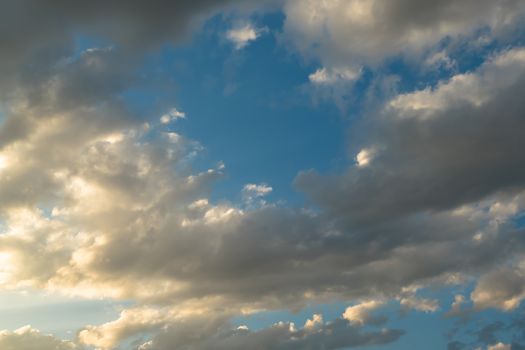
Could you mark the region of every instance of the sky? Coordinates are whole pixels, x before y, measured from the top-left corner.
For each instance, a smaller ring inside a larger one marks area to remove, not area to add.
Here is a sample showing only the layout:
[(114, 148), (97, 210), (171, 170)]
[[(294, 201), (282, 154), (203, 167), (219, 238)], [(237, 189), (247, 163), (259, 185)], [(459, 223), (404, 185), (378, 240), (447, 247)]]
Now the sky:
[(149, 0), (79, 1), (3, 0), (0, 9), (0, 350), (312, 350), (379, 349), (525, 350), (525, 123), (525, 2), (518, 0)]

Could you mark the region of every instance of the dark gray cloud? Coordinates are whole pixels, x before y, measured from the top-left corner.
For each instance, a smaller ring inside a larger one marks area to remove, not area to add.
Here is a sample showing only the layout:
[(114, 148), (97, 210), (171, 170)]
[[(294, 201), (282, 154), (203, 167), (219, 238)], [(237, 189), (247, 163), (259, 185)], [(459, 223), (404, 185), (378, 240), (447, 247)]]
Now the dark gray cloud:
[[(0, 97), (3, 109), (12, 116), (3, 130), (0, 145), (29, 133), (30, 124), (26, 115), (17, 115), (16, 111), (22, 103), (26, 107), (32, 107), (34, 115), (47, 115), (84, 106), (94, 106), (117, 99), (118, 94), (138, 83), (137, 68), (144, 54), (166, 42), (176, 43), (187, 35), (189, 31), (218, 10), (235, 4), (236, 8), (271, 3), (263, 0), (243, 2), (232, 0), (167, 1), (163, 0), (145, 1), (55, 1), (9, 0), (2, 3), (2, 10), (0, 14), (0, 45), (2, 52), (0, 59)], [(96, 38), (109, 47), (90, 48), (82, 53), (78, 52), (79, 38)]]
[(211, 15), (219, 10), (233, 10), (252, 9), (278, 3), (278, 0), (199, 0), (191, 1), (181, 0), (177, 1), (159, 0), (145, 1), (141, 0), (91, 1), (69, 1), (7, 0), (2, 3), (2, 11), (0, 15), (0, 47), (2, 47), (1, 68), (6, 73), (13, 67), (21, 67), (34, 73), (41, 71), (34, 69), (48, 67), (74, 50), (75, 40), (78, 36), (94, 37), (117, 45), (120, 49), (129, 54), (140, 52), (153, 48), (162, 43), (169, 42), (173, 43), (187, 36), (190, 31)]
[(360, 222), (372, 223), (418, 212), (446, 210), (477, 201), (497, 192), (516, 191), (525, 185), (525, 165), (522, 159), (522, 151), (525, 147), (525, 140), (518, 131), (525, 127), (525, 104), (518, 92), (525, 88), (524, 50), (517, 49), (484, 64), (476, 73), (459, 75), (431, 90), (427, 89), (395, 98), (382, 110), (376, 112), (378, 116), (364, 122), (369, 125), (364, 128), (357, 128), (358, 132), (369, 131), (364, 149), (372, 148), (372, 159), (368, 165), (351, 167), (344, 175), (320, 176), (313, 171), (300, 174), (296, 180), (297, 187), (310, 195), (314, 201), (337, 216), (354, 224)]
[(179, 39), (187, 33), (188, 26), (195, 24), (199, 17), (206, 17), (212, 11), (236, 1), (224, 0), (168, 1), (162, 0), (144, 1), (140, 0), (124, 1), (117, 0), (109, 2), (100, 0), (90, 1), (60, 1), (7, 0), (2, 4), (0, 45), (4, 50), (3, 58), (17, 61), (21, 58), (41, 52), (48, 53), (69, 42), (76, 35), (89, 35), (111, 40), (126, 48), (151, 47), (165, 40), (172, 41)]

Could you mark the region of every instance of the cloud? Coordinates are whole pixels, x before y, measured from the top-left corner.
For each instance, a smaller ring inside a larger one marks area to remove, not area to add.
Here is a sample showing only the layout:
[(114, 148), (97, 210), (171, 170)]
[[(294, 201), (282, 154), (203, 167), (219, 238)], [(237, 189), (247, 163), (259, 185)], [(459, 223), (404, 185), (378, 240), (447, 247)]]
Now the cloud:
[(272, 187), (266, 184), (262, 183), (263, 184), (247, 184), (243, 187), (242, 194), (244, 201), (247, 206), (253, 206), (257, 202), (261, 205), (266, 205), (266, 200), (262, 199), (269, 195), (273, 191)]
[(362, 69), (352, 66), (340, 66), (332, 67), (331, 66), (319, 68), (308, 76), (310, 84), (302, 88), (311, 95), (313, 102), (317, 104), (318, 102), (323, 100), (334, 101), (340, 110), (347, 110), (349, 103), (349, 96), (353, 95), (352, 86), (362, 75)]
[(462, 313), (462, 306), (465, 302), (465, 298), (463, 295), (459, 294), (454, 296), (454, 300), (451, 305), (451, 307), (448, 313), (447, 314), (451, 316), (455, 316), (463, 314)]
[(329, 85), (341, 82), (355, 81), (360, 75), (360, 71), (353, 70), (349, 68), (340, 68), (342, 69), (334, 68), (330, 69), (324, 68), (320, 68), (313, 73), (309, 75), (309, 79), (312, 83), (320, 85)]
[(197, 350), (206, 349), (244, 349), (248, 347), (271, 349), (339, 349), (358, 346), (391, 343), (400, 337), (405, 333), (399, 330), (387, 329), (363, 331), (340, 318), (329, 322), (323, 322), (322, 315), (313, 315), (312, 319), (307, 321), (303, 329), (299, 329), (291, 322), (280, 322), (253, 332), (246, 326), (234, 327), (230, 322), (231, 315), (225, 314), (215, 311), (195, 308), (191, 313), (182, 313), (175, 307), (160, 309), (142, 307), (124, 310), (117, 320), (97, 326), (89, 326), (79, 332), (78, 343), (104, 349), (113, 349), (124, 341), (131, 341), (138, 345), (138, 349), (158, 350), (169, 349), (174, 346)]
[(423, 312), (429, 313), (438, 311), (439, 305), (439, 301), (435, 299), (417, 298), (412, 296), (409, 296), (399, 299), (400, 305), (406, 309), (411, 309)]
[(185, 113), (180, 111), (175, 108), (171, 108), (167, 113), (162, 115), (160, 119), (161, 124), (167, 124), (171, 122), (172, 121), (179, 119), (183, 119), (186, 117)]
[[(316, 213), (273, 205), (241, 210), (231, 203), (211, 201), (210, 196), (212, 185), (222, 174), (222, 166), (199, 172), (192, 171), (188, 156), (199, 149), (194, 142), (177, 133), (177, 142), (165, 134), (164, 125), (160, 121), (141, 122), (115, 106), (111, 97), (107, 103), (94, 107), (89, 102), (67, 107), (48, 108), (49, 104), (21, 105), (17, 112), (28, 116), (31, 126), (25, 135), (9, 141), (1, 152), (5, 160), (0, 179), (1, 208), (4, 221), (0, 238), (0, 279), (3, 288), (39, 288), (59, 293), (99, 298), (132, 299), (143, 304), (178, 305), (178, 312), (187, 313), (198, 308), (214, 313), (218, 310), (229, 315), (247, 311), (289, 308), (297, 309), (311, 302), (376, 298), (380, 300), (398, 297), (404, 287), (417, 283), (442, 285), (451, 275), (466, 274), (478, 276), (524, 251), (518, 232), (509, 231), (508, 221), (522, 208), (522, 200), (515, 195), (497, 193), (472, 206), (470, 201), (458, 200), (428, 213), (429, 198), (416, 191), (405, 191), (393, 180), (391, 187), (384, 187), (383, 174), (402, 174), (395, 179), (410, 181), (411, 189), (420, 184), (405, 170), (420, 169), (426, 160), (425, 147), (436, 151), (455, 142), (435, 137), (435, 146), (427, 145), (428, 132), (418, 133), (417, 123), (463, 122), (462, 115), (451, 115), (447, 109), (432, 118), (399, 118), (388, 108), (378, 118), (378, 131), (393, 124), (403, 137), (372, 138), (373, 144), (386, 144), (365, 167), (354, 167), (333, 179), (318, 177), (319, 182), (330, 185), (323, 194), (336, 194), (339, 201), (320, 202), (320, 211)], [(154, 332), (173, 323), (171, 311), (124, 313), (119, 322), (85, 328), (80, 336), (84, 343), (107, 347), (136, 332)], [(348, 182), (359, 188), (378, 180), (380, 191), (369, 185), (366, 197), (351, 196), (353, 187), (333, 190), (344, 178), (360, 172), (367, 173)], [(486, 105), (506, 94), (521, 78), (499, 73), (500, 79), (511, 79), (486, 99)], [(347, 316), (354, 324), (381, 321), (367, 316), (372, 309), (348, 309)], [(256, 199), (271, 191), (267, 184), (249, 184), (245, 190)], [(446, 164), (437, 162), (430, 175), (435, 183), (443, 177), (450, 181)], [(433, 302), (405, 297), (405, 305), (423, 310), (434, 309)], [(278, 328), (284, 335), (273, 343), (301, 347), (291, 340), (295, 335)], [(472, 75), (479, 77), (495, 69), (497, 57)], [(304, 338), (315, 344), (332, 344), (326, 339), (304, 334)], [(507, 134), (500, 146), (512, 157), (511, 138)], [(414, 164), (407, 168), (402, 160), (406, 150), (410, 150)], [(503, 69), (521, 65), (521, 60), (503, 60)], [(388, 206), (376, 208), (377, 201), (383, 195), (390, 201)], [(250, 332), (249, 341), (256, 342), (264, 333)], [(411, 196), (420, 196), (421, 205), (411, 205)], [(481, 145), (486, 130), (475, 130)], [(480, 120), (490, 120), (491, 114), (475, 115)], [(405, 149), (393, 141), (409, 140)], [(500, 122), (515, 117), (499, 114)], [(229, 336), (224, 343), (241, 341)], [(453, 129), (461, 136), (461, 124)], [(48, 109), (53, 113), (32, 115)], [(473, 238), (482, 231), (485, 239)], [(315, 190), (318, 182), (305, 191)], [(342, 343), (353, 344), (350, 337)], [(477, 178), (469, 174), (470, 183)]]
[(314, 330), (323, 325), (324, 324), (323, 317), (321, 314), (314, 314), (312, 317), (312, 319), (308, 319), (305, 324), (304, 327), (305, 330)]
[[(126, 115), (114, 122), (102, 118), (95, 113), (104, 110), (83, 107), (72, 112), (35, 120), (30, 134), (23, 139), (11, 142), (2, 154), (8, 161), (0, 185), (4, 200), (2, 206), (5, 219), (1, 241), (2, 259), (10, 262), (2, 266), (1, 276), (3, 288), (13, 288), (30, 286), (68, 294), (129, 299), (167, 304), (177, 302), (182, 311), (195, 308), (195, 299), (210, 310), (217, 306), (235, 312), (246, 309), (298, 308), (310, 301), (371, 297), (381, 290), (381, 297), (395, 297), (405, 285), (445, 278), (454, 273), (472, 273), (505, 259), (495, 247), (510, 253), (519, 252), (521, 245), (496, 234), (504, 227), (508, 210), (485, 211), (503, 221), (484, 242), (475, 241), (472, 236), (483, 227), (484, 218), (474, 220), (472, 212), (460, 215), (454, 210), (428, 216), (425, 220), (408, 218), (391, 223), (385, 228), (381, 223), (349, 229), (344, 217), (335, 219), (300, 210), (271, 206), (242, 211), (228, 203), (214, 203), (208, 198), (214, 180), (221, 176), (221, 167), (194, 174), (187, 162), (187, 154), (194, 152), (195, 144), (183, 137), (176, 143), (162, 136), (162, 125), (127, 122)], [(253, 196), (270, 192), (267, 185), (250, 184), (247, 189)], [(485, 205), (489, 207), (512, 207), (504, 196)], [(373, 168), (384, 157), (382, 152), (367, 168)], [(10, 189), (28, 187), (32, 190), (20, 194)], [(51, 149), (53, 157), (44, 157), (42, 151)], [(34, 174), (38, 174), (39, 183), (33, 182)], [(45, 204), (46, 211), (37, 208)]]
[(372, 162), (367, 162), (368, 166), (353, 168), (343, 175), (324, 178), (313, 172), (306, 172), (299, 175), (296, 180), (297, 187), (305, 191), (320, 205), (352, 222), (378, 220), (397, 217), (417, 212), (445, 210), (476, 201), (512, 187), (523, 188), (525, 176), (525, 169), (521, 160), (522, 138), (514, 131), (523, 128), (522, 116), (525, 107), (516, 92), (524, 88), (525, 57), (523, 48), (515, 48), (494, 56), (474, 72), (457, 75), (446, 81), (439, 83), (435, 89), (426, 89), (393, 97), (382, 110), (376, 111), (356, 129), (361, 133), (366, 129), (368, 134), (367, 145), (361, 145), (359, 149), (366, 149), (372, 145), (381, 149)]
[[(90, 2), (80, 7), (71, 5), (67, 3), (45, 4), (38, 1), (29, 1), (22, 3), (15, 1), (8, 1), (2, 15), (2, 22), (11, 29), (10, 33), (16, 33), (16, 36), (2, 36), (2, 46), (10, 48), (8, 58), (25, 52), (34, 54), (33, 49), (49, 47), (55, 49), (54, 43), (63, 43), (76, 29), (85, 34), (100, 35), (107, 37), (128, 47), (146, 46), (166, 40), (171, 40), (179, 38), (186, 33), (187, 27), (192, 25), (201, 16), (208, 14), (212, 11), (236, 1), (215, 1), (205, 0), (172, 2), (163, 0), (156, 0), (147, 4), (139, 1), (109, 3), (99, 0)], [(41, 38), (49, 39), (46, 45), (42, 45)]]
[(356, 156), (355, 158), (356, 162), (357, 167), (364, 167), (368, 166), (375, 156), (378, 150), (373, 147), (369, 147), (371, 148), (365, 148), (359, 151)]
[(515, 268), (500, 268), (483, 275), (479, 280), (474, 290), (471, 294), (471, 298), (476, 308), (486, 308), (490, 307), (497, 308), (509, 311), (517, 308), (525, 297), (525, 274), (522, 266)]
[[(34, 167), (27, 167), (35, 158), (40, 159), (38, 141), (56, 149), (53, 163), (36, 163), (40, 170), (49, 175), (54, 187), (24, 198), (28, 209), (21, 210), (4, 203), (6, 219), (0, 245), (6, 264), (2, 265), (2, 281), (5, 288), (32, 286), (63, 293), (95, 297), (132, 298), (147, 302), (170, 303), (177, 302), (181, 310), (195, 309), (195, 300), (208, 308), (220, 307), (236, 313), (244, 308), (258, 309), (299, 307), (310, 300), (363, 297), (381, 289), (385, 295), (396, 295), (403, 285), (457, 271), (457, 266), (481, 266), (497, 259), (471, 238), (477, 227), (450, 214), (429, 221), (426, 228), (411, 222), (389, 227), (391, 241), (384, 241), (383, 228), (366, 231), (366, 239), (357, 232), (351, 235), (335, 231), (344, 229), (315, 215), (280, 207), (267, 207), (243, 211), (224, 203), (215, 204), (207, 199), (208, 190), (216, 178), (220, 177), (220, 168), (192, 175), (182, 162), (192, 145), (184, 139), (176, 145), (161, 137), (153, 145), (149, 140), (155, 128), (121, 130), (119, 138), (103, 133), (79, 132), (62, 147), (55, 143), (59, 138), (46, 137), (45, 131), (29, 151), (21, 141), (8, 157), (28, 159), (19, 170), (14, 164), (5, 171), (35, 173)], [(30, 205), (41, 198), (47, 199), (51, 205), (50, 216)], [(504, 246), (504, 241), (487, 240), (485, 247)], [(427, 242), (443, 236), (445, 231), (451, 242)], [(258, 189), (268, 193), (267, 186), (255, 185), (250, 189)], [(419, 237), (405, 233), (420, 231)], [(469, 245), (457, 245), (465, 239)], [(35, 257), (34, 250), (41, 252)]]
[(345, 311), (342, 316), (345, 319), (350, 323), (354, 325), (362, 326), (370, 322), (375, 321), (371, 314), (372, 311), (376, 310), (384, 305), (384, 301), (374, 300), (369, 300), (371, 301), (366, 301), (353, 306), (348, 307)]
[[(516, 48), (494, 57), (476, 73), (468, 73), (456, 75), (446, 82), (441, 83), (433, 89), (427, 88), (421, 91), (401, 95), (390, 101), (387, 108), (393, 109), (395, 114), (402, 118), (418, 118), (422, 119), (435, 117), (444, 111), (451, 108), (451, 104), (458, 108), (462, 106), (480, 107), (487, 104), (489, 99), (493, 98), (493, 91), (487, 85), (490, 81), (498, 91), (507, 89), (520, 78), (513, 74), (522, 70), (525, 59), (525, 49)], [(463, 93), (458, 94), (459, 90)]]
[(267, 28), (257, 28), (251, 23), (247, 23), (231, 29), (226, 32), (226, 38), (233, 43), (236, 49), (239, 50), (247, 46), (251, 42), (256, 40), (263, 34), (267, 31)]
[(272, 192), (273, 188), (265, 184), (258, 184), (260, 185), (254, 184), (246, 184), (243, 188), (243, 192), (250, 195), (257, 197), (265, 196)]
[(157, 332), (169, 323), (174, 321), (177, 317), (176, 313), (172, 310), (166, 309), (144, 308), (134, 308), (123, 310), (118, 319), (98, 326), (88, 326), (78, 332), (78, 341), (83, 344), (92, 346), (103, 349), (112, 349), (116, 347), (123, 341), (129, 338), (142, 335), (148, 332)]
[[(46, 93), (50, 77), (59, 71), (71, 65), (67, 63), (78, 55), (78, 37), (101, 38), (114, 48), (112, 55), (117, 56), (109, 69), (103, 61), (99, 71), (95, 72), (99, 64), (95, 58), (96, 54), (88, 50), (86, 54), (92, 58), (79, 60), (88, 65), (84, 74), (77, 70), (70, 76), (70, 80), (56, 82), (57, 86), (66, 96), (60, 99), (60, 103), (75, 105), (75, 99), (89, 99), (94, 102), (94, 97), (108, 95), (108, 89), (113, 92), (115, 88), (122, 88), (124, 81), (134, 77), (136, 66), (147, 52), (157, 47), (164, 42), (175, 42), (186, 36), (191, 29), (196, 27), (208, 16), (217, 11), (242, 2), (232, 0), (219, 0), (176, 1), (155, 0), (146, 4), (140, 0), (109, 2), (98, 0), (90, 1), (78, 6), (73, 6), (67, 2), (42, 3), (41, 1), (25, 1), (7, 0), (0, 16), (4, 33), (0, 37), (0, 45), (5, 49), (0, 61), (0, 73), (3, 78), (0, 84), (0, 98), (5, 99), (16, 99), (21, 92), (32, 93), (32, 104), (37, 101), (45, 103), (48, 97), (38, 95)], [(25, 125), (20, 121), (12, 124), (15, 131), (22, 132)], [(125, 79), (114, 80), (112, 77), (123, 74)]]
[(376, 65), (386, 58), (399, 55), (417, 55), (436, 45), (445, 38), (467, 37), (473, 35), (480, 29), (489, 28), (492, 36), (496, 37), (517, 27), (521, 22), (525, 7), (521, 1), (482, 1), (470, 0), (458, 2), (449, 0), (442, 0), (424, 4), (414, 0), (398, 0), (385, 2), (378, 0), (344, 0), (322, 1), (310, 0), (304, 1), (290, 0), (285, 3), (284, 10), (286, 17), (284, 25), (284, 36), (288, 41), (289, 45), (308, 57), (319, 60), (325, 67), (340, 67), (348, 64), (355, 65)]
[(40, 331), (34, 329), (29, 326), (25, 326), (14, 331), (5, 331), (7, 330), (0, 331), (0, 347), (3, 349), (43, 350), (80, 350), (81, 348), (72, 342), (58, 339), (51, 335), (42, 334)]

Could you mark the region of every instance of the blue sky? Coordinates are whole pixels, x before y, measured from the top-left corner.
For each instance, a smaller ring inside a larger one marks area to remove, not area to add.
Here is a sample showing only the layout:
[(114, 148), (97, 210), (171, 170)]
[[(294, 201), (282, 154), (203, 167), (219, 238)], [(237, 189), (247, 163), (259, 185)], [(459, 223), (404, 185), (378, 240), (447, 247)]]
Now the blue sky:
[[(178, 46), (168, 46), (148, 60), (144, 67), (144, 74), (167, 78), (174, 83), (163, 92), (170, 97), (165, 103), (179, 106), (189, 117), (185, 120), (178, 121), (174, 129), (187, 136), (202, 143), (205, 149), (203, 162), (205, 166), (213, 162), (223, 161), (227, 166), (227, 176), (215, 189), (217, 198), (225, 197), (231, 199), (245, 183), (255, 182), (272, 184), (274, 199), (289, 201), (300, 206), (297, 192), (292, 189), (292, 181), (300, 170), (314, 168), (324, 170), (336, 169), (349, 161), (345, 146), (344, 133), (350, 119), (329, 102), (315, 108), (308, 93), (303, 91), (308, 81), (308, 74), (316, 67), (315, 63), (307, 63), (278, 44), (276, 37), (282, 26), (282, 14), (273, 13), (260, 18), (252, 19), (270, 30), (243, 50), (234, 50), (231, 44), (224, 37), (232, 21), (218, 15), (205, 23), (203, 29), (186, 42)], [(144, 113), (148, 113), (158, 101), (158, 92), (154, 91), (148, 97), (140, 96), (139, 104), (146, 105)]]
[(8, 1), (0, 21), (13, 36), (0, 36), (0, 60), (0, 204), (0, 348), (27, 350), (141, 350), (270, 349), (289, 350), (384, 349), (517, 350), (525, 348), (522, 301), (525, 297), (525, 165), (523, 161), (525, 105), (520, 93), (525, 87), (525, 5), (519, 1), (441, 0), (426, 4), (409, 0), (285, 0), (148, 2), (137, 0), (125, 2), (84, 1), (82, 6)]

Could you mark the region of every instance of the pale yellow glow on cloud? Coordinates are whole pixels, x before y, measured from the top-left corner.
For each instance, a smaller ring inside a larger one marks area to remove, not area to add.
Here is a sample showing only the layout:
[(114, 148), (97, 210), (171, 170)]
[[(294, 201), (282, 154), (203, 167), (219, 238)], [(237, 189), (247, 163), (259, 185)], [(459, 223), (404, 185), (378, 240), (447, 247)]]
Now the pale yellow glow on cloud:
[(9, 166), (9, 161), (7, 157), (5, 155), (1, 154), (0, 155), (0, 172), (5, 169)]
[(373, 147), (369, 147), (371, 148), (366, 148), (359, 151), (356, 156), (355, 159), (357, 166), (362, 168), (370, 165), (377, 153), (377, 149)]
[(371, 316), (371, 312), (378, 309), (384, 305), (384, 301), (380, 300), (368, 300), (356, 305), (348, 307), (343, 314), (343, 318), (349, 321), (350, 323), (361, 326), (367, 323)]
[(11, 274), (12, 276), (13, 269), (15, 262), (12, 256), (12, 253), (8, 252), (4, 252), (0, 251), (0, 284), (4, 284), (8, 283), (11, 279)]

